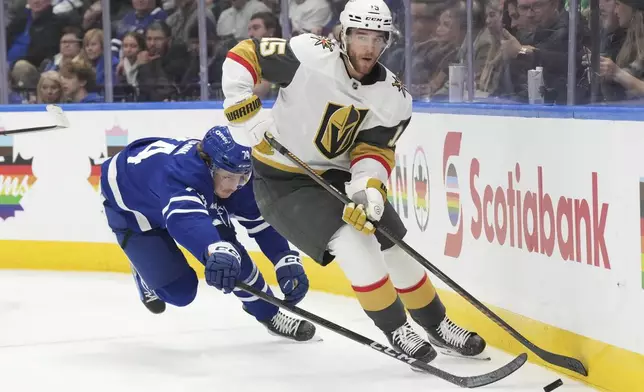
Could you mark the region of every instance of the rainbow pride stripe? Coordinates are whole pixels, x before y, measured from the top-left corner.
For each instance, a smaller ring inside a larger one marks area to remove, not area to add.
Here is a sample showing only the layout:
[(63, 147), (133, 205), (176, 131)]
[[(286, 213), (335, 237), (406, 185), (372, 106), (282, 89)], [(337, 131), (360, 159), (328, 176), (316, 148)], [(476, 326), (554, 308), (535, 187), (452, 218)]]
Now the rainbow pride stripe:
[(98, 192), (100, 187), (101, 165), (105, 160), (112, 157), (125, 148), (128, 144), (128, 131), (115, 124), (114, 127), (105, 131), (107, 151), (107, 157), (103, 155), (97, 160), (91, 159), (90, 157), (91, 171), (88, 181), (94, 189), (94, 190)]
[(427, 193), (428, 189), (427, 184), (427, 178), (423, 179), (415, 179), (414, 183), (416, 196), (416, 206), (421, 209), (427, 211), (429, 207), (427, 201)]
[(395, 198), (400, 202), (401, 202), (406, 205), (408, 197), (407, 192), (405, 192), (402, 188), (398, 190), (397, 191), (395, 197), (391, 186), (388, 187), (387, 200), (393, 205), (395, 205)]
[(448, 214), (451, 222), (454, 227), (457, 225), (460, 213), (460, 191), (458, 183), (458, 178), (453, 164), (450, 164), (447, 171), (446, 182), (446, 190)]
[(99, 165), (92, 164), (91, 169), (90, 177), (88, 179), (91, 185), (94, 189), (94, 190), (98, 192), (100, 184), (101, 168), (101, 166)]
[(0, 220), (5, 220), (11, 217), (14, 217), (17, 211), (24, 211), (20, 203), (24, 193), (28, 191), (31, 186), (35, 183), (36, 178), (33, 174), (31, 164), (6, 164), (0, 166)]

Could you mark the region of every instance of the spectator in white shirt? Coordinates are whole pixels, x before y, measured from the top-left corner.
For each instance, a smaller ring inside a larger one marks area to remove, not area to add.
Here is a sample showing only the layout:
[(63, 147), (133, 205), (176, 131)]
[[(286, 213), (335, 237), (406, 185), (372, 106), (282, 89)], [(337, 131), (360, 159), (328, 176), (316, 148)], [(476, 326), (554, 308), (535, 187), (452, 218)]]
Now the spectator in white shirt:
[(236, 39), (240, 40), (248, 38), (248, 25), (253, 15), (260, 12), (270, 12), (269, 8), (263, 3), (257, 0), (232, 0), (232, 7), (229, 8), (222, 12), (217, 23), (217, 35), (221, 37), (233, 35)]
[(290, 0), (289, 9), (289, 16), (291, 20), (293, 34), (312, 33), (317, 35), (321, 35), (325, 27), (331, 22), (333, 15), (331, 8), (327, 0)]

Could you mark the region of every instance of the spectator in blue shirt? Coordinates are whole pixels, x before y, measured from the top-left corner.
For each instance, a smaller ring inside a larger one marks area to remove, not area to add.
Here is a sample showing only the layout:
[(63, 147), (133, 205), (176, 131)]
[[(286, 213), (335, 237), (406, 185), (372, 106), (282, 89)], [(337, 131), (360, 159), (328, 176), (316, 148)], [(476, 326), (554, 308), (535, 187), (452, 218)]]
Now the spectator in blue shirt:
[(91, 66), (80, 57), (72, 61), (66, 61), (61, 65), (60, 72), (62, 86), (65, 102), (76, 103), (90, 103), (103, 102), (103, 98), (98, 93), (94, 92), (95, 88), (95, 73)]

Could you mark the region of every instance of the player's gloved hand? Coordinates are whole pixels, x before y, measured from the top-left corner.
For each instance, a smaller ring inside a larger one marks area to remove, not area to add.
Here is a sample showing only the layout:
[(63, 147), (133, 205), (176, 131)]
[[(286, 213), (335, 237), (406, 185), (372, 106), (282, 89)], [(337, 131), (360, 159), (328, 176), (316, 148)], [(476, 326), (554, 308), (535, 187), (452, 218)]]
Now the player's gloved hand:
[(209, 255), (206, 261), (205, 272), (205, 279), (208, 284), (226, 293), (230, 293), (235, 288), (241, 268), (241, 257), (237, 249), (230, 242), (220, 241), (213, 244), (209, 245), (208, 250)]
[(359, 177), (345, 184), (345, 189), (347, 194), (353, 202), (346, 205), (343, 211), (343, 220), (358, 230), (366, 234), (371, 234), (375, 231), (375, 227), (368, 221), (379, 221), (384, 212), (384, 203), (386, 198), (387, 192), (385, 185), (379, 179), (368, 177)]
[(285, 297), (285, 302), (291, 305), (295, 305), (303, 299), (307, 293), (309, 288), (309, 281), (304, 269), (298, 252), (294, 251), (290, 251), (285, 254), (278, 262), (275, 266), (276, 274), (281, 290)]
[(271, 155), (275, 153), (263, 136), (268, 132), (275, 137), (279, 136), (274, 120), (270, 112), (263, 109), (261, 101), (256, 95), (252, 96), (229, 107), (224, 110), (225, 115), (230, 122), (232, 128), (242, 128), (249, 138), (250, 145), (266, 155)]

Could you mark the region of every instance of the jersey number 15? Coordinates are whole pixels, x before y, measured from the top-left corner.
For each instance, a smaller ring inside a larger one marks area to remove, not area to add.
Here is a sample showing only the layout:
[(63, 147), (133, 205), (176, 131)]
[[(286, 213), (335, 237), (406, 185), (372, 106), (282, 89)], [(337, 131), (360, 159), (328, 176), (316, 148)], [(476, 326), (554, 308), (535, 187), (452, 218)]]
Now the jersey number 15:
[(285, 39), (277, 38), (262, 38), (259, 45), (259, 52), (262, 57), (266, 57), (271, 56), (276, 54), (283, 55), (285, 54), (287, 41)]

